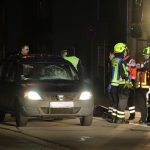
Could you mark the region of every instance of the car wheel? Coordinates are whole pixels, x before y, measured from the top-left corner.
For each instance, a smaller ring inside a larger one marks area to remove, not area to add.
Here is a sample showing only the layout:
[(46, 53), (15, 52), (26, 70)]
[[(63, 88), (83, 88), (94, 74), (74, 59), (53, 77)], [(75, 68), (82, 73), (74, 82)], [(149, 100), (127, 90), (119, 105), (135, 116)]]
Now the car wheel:
[(23, 116), (23, 115), (20, 108), (20, 103), (17, 101), (16, 100), (15, 109), (16, 123), (16, 127), (23, 127), (27, 125), (27, 121), (28, 121), (27, 117)]
[(93, 115), (88, 115), (90, 116), (84, 116), (80, 118), (80, 124), (83, 126), (90, 126), (92, 123), (93, 119)]
[(1, 111), (0, 112), (0, 123), (2, 123), (4, 121), (5, 117), (5, 112)]

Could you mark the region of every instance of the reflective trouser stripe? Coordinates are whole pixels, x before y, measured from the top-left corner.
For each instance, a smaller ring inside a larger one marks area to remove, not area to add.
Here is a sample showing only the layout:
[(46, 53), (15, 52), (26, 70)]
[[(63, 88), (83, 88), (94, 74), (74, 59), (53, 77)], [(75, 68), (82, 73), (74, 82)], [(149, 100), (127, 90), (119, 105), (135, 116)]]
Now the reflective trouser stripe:
[(135, 113), (135, 110), (130, 110), (132, 111), (128, 111), (131, 113)]
[(117, 111), (117, 117), (120, 118), (125, 118), (125, 112), (121, 111)]
[(125, 118), (125, 115), (117, 115), (118, 118)]
[(129, 110), (134, 110), (135, 108), (135, 106), (131, 106), (133, 107), (129, 107)]
[(117, 111), (117, 114), (124, 115), (126, 113), (123, 111)]
[(131, 106), (133, 107), (129, 107), (129, 112), (131, 113), (135, 113), (135, 106)]
[(116, 113), (112, 113), (112, 116), (117, 116), (117, 114)]
[(112, 113), (113, 109), (114, 108), (110, 107), (108, 108), (108, 112)]
[(117, 109), (112, 109), (112, 116), (117, 116)]

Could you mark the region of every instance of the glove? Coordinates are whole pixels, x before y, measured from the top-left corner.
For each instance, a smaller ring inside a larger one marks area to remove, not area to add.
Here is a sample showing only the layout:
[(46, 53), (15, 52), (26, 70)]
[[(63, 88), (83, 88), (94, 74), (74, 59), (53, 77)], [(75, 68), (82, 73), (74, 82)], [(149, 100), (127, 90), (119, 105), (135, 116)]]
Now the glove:
[(124, 86), (124, 88), (129, 88), (130, 90), (133, 86), (132, 83), (126, 82)]

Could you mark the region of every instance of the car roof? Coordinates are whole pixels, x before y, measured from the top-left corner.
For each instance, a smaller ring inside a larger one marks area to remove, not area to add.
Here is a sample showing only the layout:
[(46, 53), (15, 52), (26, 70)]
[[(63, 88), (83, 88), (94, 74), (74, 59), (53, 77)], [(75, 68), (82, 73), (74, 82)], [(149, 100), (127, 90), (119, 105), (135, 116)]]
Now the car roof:
[[(67, 61), (60, 56), (55, 55), (41, 54), (33, 54), (23, 57), (15, 57), (17, 59), (22, 63), (51, 63), (58, 64), (56, 63), (61, 64), (69, 64), (71, 63)], [(14, 59), (14, 57), (12, 58)]]

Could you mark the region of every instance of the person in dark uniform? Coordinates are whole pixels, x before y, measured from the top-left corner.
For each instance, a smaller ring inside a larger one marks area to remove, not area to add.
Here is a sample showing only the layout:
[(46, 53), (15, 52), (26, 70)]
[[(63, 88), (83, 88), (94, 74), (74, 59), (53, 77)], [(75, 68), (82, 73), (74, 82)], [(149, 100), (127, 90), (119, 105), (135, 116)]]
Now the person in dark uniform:
[(150, 85), (150, 76), (149, 78), (150, 70), (150, 47), (147, 47), (143, 50), (142, 54), (144, 58), (144, 62), (140, 64), (137, 64), (137, 68), (139, 73), (139, 78), (137, 84), (138, 82), (137, 87), (137, 96), (139, 99), (139, 104), (141, 115), (141, 117), (139, 121), (140, 124), (144, 124), (148, 123), (149, 125), (150, 121), (150, 107), (147, 107), (146, 102), (146, 94), (148, 91), (148, 89)]
[(136, 65), (136, 63), (134, 59), (130, 57), (129, 53), (129, 49), (127, 48), (126, 47), (125, 56), (123, 59), (126, 64), (128, 72), (129, 72), (129, 76), (130, 80), (132, 83), (133, 87), (129, 89), (128, 105), (128, 110), (129, 108), (130, 115), (128, 120), (132, 120), (135, 119), (135, 88), (136, 74), (137, 70)]
[(23, 45), (21, 48), (21, 50), (18, 54), (19, 56), (26, 57), (29, 53), (29, 46), (27, 45)]

